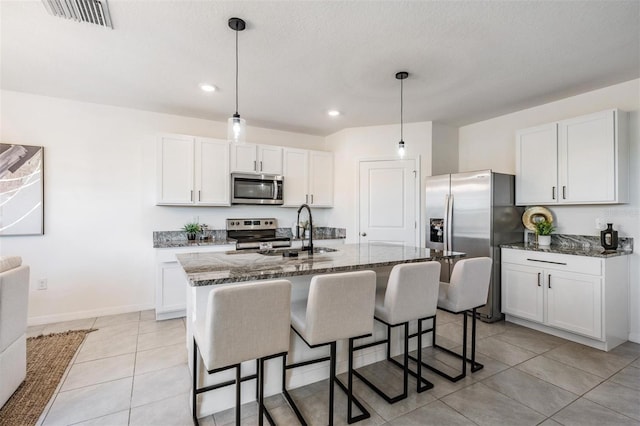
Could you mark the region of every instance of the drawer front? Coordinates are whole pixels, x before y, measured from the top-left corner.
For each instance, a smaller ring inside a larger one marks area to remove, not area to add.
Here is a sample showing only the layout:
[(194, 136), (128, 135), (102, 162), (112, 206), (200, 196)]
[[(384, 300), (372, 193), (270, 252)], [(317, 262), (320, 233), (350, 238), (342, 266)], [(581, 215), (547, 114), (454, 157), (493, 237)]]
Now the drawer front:
[(598, 276), (602, 275), (603, 267), (603, 260), (598, 258), (583, 256), (570, 255), (522, 250), (510, 249), (502, 249), (502, 262), (505, 262), (537, 267), (547, 269), (576, 272), (583, 274), (595, 275)]

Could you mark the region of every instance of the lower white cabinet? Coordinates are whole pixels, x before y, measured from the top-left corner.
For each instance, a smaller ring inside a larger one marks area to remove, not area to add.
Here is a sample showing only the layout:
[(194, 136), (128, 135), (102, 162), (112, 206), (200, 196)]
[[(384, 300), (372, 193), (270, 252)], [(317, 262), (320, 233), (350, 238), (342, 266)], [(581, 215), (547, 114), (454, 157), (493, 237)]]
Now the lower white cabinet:
[(155, 308), (157, 320), (163, 320), (182, 317), (186, 316), (186, 298), (189, 285), (185, 273), (177, 260), (176, 255), (182, 253), (228, 251), (236, 248), (232, 245), (216, 245), (214, 246), (204, 246), (169, 248), (162, 248), (156, 249), (156, 262), (157, 266), (156, 279), (156, 299)]
[(502, 312), (507, 315), (507, 320), (601, 349), (608, 350), (628, 340), (628, 255), (606, 258), (592, 257), (510, 249), (502, 248)]

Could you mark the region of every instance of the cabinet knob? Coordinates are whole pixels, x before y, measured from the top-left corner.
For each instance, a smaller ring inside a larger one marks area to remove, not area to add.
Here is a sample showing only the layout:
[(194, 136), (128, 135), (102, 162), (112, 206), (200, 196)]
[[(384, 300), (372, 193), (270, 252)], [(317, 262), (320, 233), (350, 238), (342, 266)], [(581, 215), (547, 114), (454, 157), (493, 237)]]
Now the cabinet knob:
[(367, 233), (366, 232), (362, 232), (360, 235), (364, 237), (368, 236), (367, 235)]

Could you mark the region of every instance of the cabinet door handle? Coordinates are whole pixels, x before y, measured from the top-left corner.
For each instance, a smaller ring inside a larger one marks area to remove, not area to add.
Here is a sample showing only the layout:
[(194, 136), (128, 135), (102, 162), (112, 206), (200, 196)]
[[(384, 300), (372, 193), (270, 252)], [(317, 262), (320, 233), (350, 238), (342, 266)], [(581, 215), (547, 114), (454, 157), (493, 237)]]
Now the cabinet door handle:
[(566, 186), (563, 186), (562, 189), (562, 195), (563, 199), (566, 199)]
[(555, 200), (556, 198), (556, 188), (554, 185), (552, 188), (552, 199)]
[(254, 171), (258, 171), (257, 168), (257, 163), (254, 159), (253, 164), (254, 162)]
[(551, 274), (548, 274), (548, 287), (549, 289), (553, 288), (551, 286)]
[(201, 192), (202, 191), (198, 190), (198, 201), (201, 201)]
[(315, 203), (314, 202), (314, 196), (312, 193), (310, 197), (311, 199), (311, 204)]
[(538, 287), (541, 287), (541, 274), (539, 271), (538, 276)]
[(263, 171), (263, 163), (264, 162), (260, 161), (260, 171)]
[(558, 262), (541, 260), (528, 258), (525, 260), (530, 261), (532, 261), (537, 262), (554, 264), (561, 265), (567, 265), (567, 263), (563, 262)]
[(305, 194), (305, 203), (308, 204), (309, 195), (307, 194)]
[(190, 193), (190, 201), (193, 202), (193, 190), (191, 190)]

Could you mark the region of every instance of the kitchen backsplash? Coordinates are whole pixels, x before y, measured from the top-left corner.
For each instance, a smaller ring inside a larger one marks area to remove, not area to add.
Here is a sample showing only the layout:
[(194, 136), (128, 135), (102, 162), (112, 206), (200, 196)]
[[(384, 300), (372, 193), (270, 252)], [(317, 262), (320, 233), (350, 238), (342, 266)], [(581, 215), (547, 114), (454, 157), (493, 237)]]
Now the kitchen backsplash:
[[(565, 234), (551, 234), (551, 244), (563, 247), (580, 248), (594, 248), (601, 247), (600, 236), (573, 235)], [(618, 237), (618, 249), (633, 252), (633, 237)], [(535, 234), (529, 234), (529, 241), (535, 241)]]
[[(154, 247), (158, 247), (165, 243), (181, 242), (187, 240), (187, 236), (185, 231), (153, 231), (153, 239)], [(314, 227), (314, 232), (313, 237), (318, 240), (323, 239), (346, 239), (346, 228), (318, 227)], [(205, 231), (206, 240), (223, 241), (227, 241), (227, 231), (224, 229), (215, 229)], [(285, 237), (294, 238), (291, 228), (276, 228), (276, 237)], [(198, 233), (197, 237), (199, 240), (200, 236)]]

